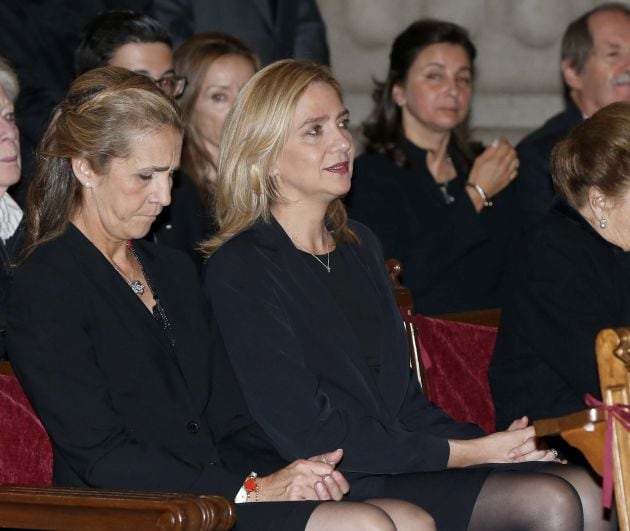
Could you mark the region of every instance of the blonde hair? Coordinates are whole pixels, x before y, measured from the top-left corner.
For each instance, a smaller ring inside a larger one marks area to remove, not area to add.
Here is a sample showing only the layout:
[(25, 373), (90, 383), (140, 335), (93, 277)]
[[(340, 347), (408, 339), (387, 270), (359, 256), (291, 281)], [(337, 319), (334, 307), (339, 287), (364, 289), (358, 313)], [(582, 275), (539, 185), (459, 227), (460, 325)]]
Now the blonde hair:
[(58, 236), (64, 232), (70, 220), (82, 204), (81, 186), (72, 169), (72, 158), (84, 158), (95, 173), (102, 175), (108, 173), (113, 158), (123, 158), (129, 155), (134, 137), (139, 133), (159, 130), (165, 127), (171, 127), (183, 133), (183, 124), (179, 110), (173, 100), (164, 95), (148, 77), (117, 67), (106, 67), (88, 71), (73, 82), (66, 98), (56, 107), (49, 126), (43, 137), (37, 152), (37, 171), (29, 187), (26, 214), (27, 229), (21, 260), (25, 259), (37, 246)]
[(622, 196), (630, 187), (630, 102), (617, 102), (604, 107), (574, 128), (567, 138), (556, 144), (551, 155), (551, 167), (554, 186), (558, 194), (576, 209), (582, 208), (587, 202), (590, 187), (597, 186), (607, 197), (616, 198)]
[(208, 169), (216, 169), (216, 162), (203, 144), (201, 133), (194, 122), (195, 106), (202, 88), (205, 76), (212, 63), (223, 56), (230, 55), (240, 56), (250, 61), (255, 71), (260, 67), (259, 60), (255, 53), (242, 42), (233, 36), (216, 32), (202, 32), (194, 35), (183, 43), (176, 51), (174, 55), (174, 68), (178, 75), (184, 75), (187, 79), (187, 88), (177, 102), (182, 110), (184, 121), (186, 125), (186, 133), (182, 151), (181, 168), (194, 182), (201, 196), (210, 204), (211, 186), (207, 177)]
[(15, 103), (19, 93), (19, 84), (17, 76), (15, 72), (7, 60), (0, 55), (0, 85), (12, 103)]
[[(243, 88), (226, 121), (221, 142), (216, 189), (214, 199), (214, 211), (219, 230), (214, 236), (200, 245), (202, 252), (208, 257), (231, 237), (250, 227), (258, 220), (271, 221), (271, 205), (281, 200), (276, 180), (271, 174), (272, 168), (284, 145), (295, 111), (298, 100), (312, 83), (324, 83), (330, 86), (342, 97), (341, 87), (328, 68), (317, 64), (294, 60), (283, 60), (271, 64), (256, 74)], [(358, 242), (358, 238), (347, 224), (347, 215), (341, 199), (336, 199), (330, 204), (326, 213), (326, 222), (336, 241)]]

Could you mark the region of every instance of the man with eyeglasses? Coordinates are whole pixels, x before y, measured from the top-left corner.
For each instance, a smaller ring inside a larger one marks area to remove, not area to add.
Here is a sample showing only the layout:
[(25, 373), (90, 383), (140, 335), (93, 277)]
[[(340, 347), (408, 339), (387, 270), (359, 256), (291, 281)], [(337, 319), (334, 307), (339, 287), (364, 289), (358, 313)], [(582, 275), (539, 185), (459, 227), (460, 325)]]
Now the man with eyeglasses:
[(143, 13), (125, 10), (114, 10), (101, 13), (90, 22), (84, 29), (81, 42), (75, 52), (75, 69), (77, 76), (94, 68), (105, 66), (116, 66), (125, 68), (150, 77), (163, 92), (174, 98), (179, 97), (185, 89), (186, 79), (175, 74), (173, 63), (172, 42), (166, 30), (157, 20)]
[(608, 104), (618, 101), (630, 101), (630, 8), (627, 4), (614, 2), (602, 4), (590, 10), (569, 24), (563, 37), (561, 49), (561, 68), (567, 96), (567, 109), (547, 121), (544, 125), (524, 138), (517, 147), (520, 164), (519, 177), (514, 183), (520, 222), (525, 229), (545, 214), (551, 205), (554, 195), (549, 163), (552, 148), (560, 140), (566, 137), (572, 128), (582, 120)]

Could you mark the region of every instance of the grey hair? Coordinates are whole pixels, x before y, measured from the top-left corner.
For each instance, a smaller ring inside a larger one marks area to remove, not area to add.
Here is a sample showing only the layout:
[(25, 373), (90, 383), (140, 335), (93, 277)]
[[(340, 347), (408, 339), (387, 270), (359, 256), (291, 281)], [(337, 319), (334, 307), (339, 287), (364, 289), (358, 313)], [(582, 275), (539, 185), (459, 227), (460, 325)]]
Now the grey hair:
[(10, 100), (15, 103), (19, 93), (19, 84), (16, 72), (14, 70), (9, 63), (4, 57), (0, 56), (0, 85)]

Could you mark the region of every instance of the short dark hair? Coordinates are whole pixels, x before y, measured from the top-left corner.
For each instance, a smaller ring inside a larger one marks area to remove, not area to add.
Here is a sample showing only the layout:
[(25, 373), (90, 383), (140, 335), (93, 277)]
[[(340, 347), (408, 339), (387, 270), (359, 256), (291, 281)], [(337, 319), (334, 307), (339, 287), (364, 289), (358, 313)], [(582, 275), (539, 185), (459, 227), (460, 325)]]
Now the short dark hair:
[(148, 43), (161, 42), (172, 48), (172, 41), (167, 31), (161, 23), (149, 15), (129, 10), (109, 10), (101, 13), (89, 22), (82, 32), (82, 39), (75, 52), (75, 72), (77, 76), (89, 70), (100, 67), (108, 66), (109, 62), (116, 51), (122, 46), (129, 43)]
[(580, 209), (586, 204), (590, 187), (597, 186), (607, 197), (618, 198), (630, 189), (630, 102), (617, 102), (604, 107), (575, 127), (568, 137), (557, 144), (552, 151), (551, 158), (552, 177), (557, 193), (576, 209)]
[(411, 67), (419, 54), (426, 48), (434, 44), (446, 43), (460, 46), (465, 50), (473, 70), (477, 51), (470, 39), (466, 29), (452, 22), (430, 19), (421, 19), (414, 22), (395, 38), (391, 47), (389, 68), (386, 80), (382, 82), (375, 81), (375, 88), (372, 96), (375, 106), (364, 127), (364, 135), (367, 140), (366, 151), (386, 154), (401, 166), (405, 165), (406, 159), (402, 147), (404, 136), (400, 107), (393, 101), (392, 89), (395, 85), (404, 82)]
[(630, 17), (630, 7), (626, 4), (619, 2), (609, 2), (597, 6), (583, 14), (578, 18), (571, 22), (564, 33), (561, 46), (561, 61), (567, 60), (569, 64), (577, 73), (581, 73), (589, 54), (593, 47), (593, 41), (591, 32), (589, 26), (589, 19), (593, 14), (601, 12), (617, 12)]

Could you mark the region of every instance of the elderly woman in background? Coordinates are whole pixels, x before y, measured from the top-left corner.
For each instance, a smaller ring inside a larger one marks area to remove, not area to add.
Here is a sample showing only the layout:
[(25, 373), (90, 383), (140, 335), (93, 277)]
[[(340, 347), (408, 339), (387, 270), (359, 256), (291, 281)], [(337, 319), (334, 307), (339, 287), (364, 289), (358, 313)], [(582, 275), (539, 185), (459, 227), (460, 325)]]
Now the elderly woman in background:
[(581, 468), (545, 462), (554, 460), (554, 452), (537, 449), (533, 429), (524, 417), (516, 420), (507, 431), (486, 435), (477, 426), (459, 424), (425, 400), (409, 367), (406, 339), (376, 238), (364, 225), (348, 220), (341, 199), (349, 190), (354, 150), (339, 84), (324, 67), (290, 60), (274, 63), (255, 75), (242, 91), (225, 126), (220, 153), (216, 208), (219, 231), (204, 247), (210, 255), (203, 280), (240, 387), (223, 385), (220, 391), (224, 420), (217, 428), (217, 442), (230, 446), (224, 454), (232, 463), (242, 462), (242, 454), (264, 456), (278, 452), (287, 460), (336, 445), (344, 448), (344, 460), (338, 465), (350, 481), (350, 497), (392, 497), (413, 503), (429, 511), (439, 529), (497, 529), (580, 530), (584, 516), (588, 530), (608, 528), (600, 519), (600, 492)]
[(615, 103), (601, 110), (575, 128), (569, 137), (556, 146), (552, 155), (552, 173), (555, 188), (560, 198), (541, 223), (527, 235), (508, 275), (505, 304), (494, 354), (490, 367), (490, 381), (496, 410), (498, 426), (506, 426), (512, 416), (527, 413), (534, 419), (562, 415), (584, 409), (584, 393), (601, 397), (594, 348), (594, 338), (601, 328), (630, 325), (630, 103)]
[[(221, 494), (238, 502), (272, 501), (277, 503), (244, 503), (238, 507), (238, 528), (269, 530), (394, 530), (391, 519), (377, 505), (365, 503), (281, 503), (293, 500), (338, 500), (349, 489), (345, 478), (333, 468), (343, 455), (341, 450), (294, 462), (275, 472), (268, 468), (264, 477), (249, 477), (225, 468), (213, 440), (212, 423), (224, 406), (214, 399), (215, 386), (237, 387), (229, 368), (220, 373), (211, 371), (211, 360), (224, 346), (209, 325), (210, 317), (191, 261), (179, 251), (141, 240), (163, 207), (169, 204), (172, 175), (179, 163), (183, 126), (177, 107), (148, 78), (120, 68), (103, 68), (88, 72), (74, 82), (66, 99), (57, 108), (39, 149), (39, 170), (29, 189), (25, 246), (12, 293), (8, 340), (10, 358), (26, 392), (52, 440), (54, 455), (54, 483), (61, 485)], [(258, 463), (245, 457), (241, 465), (251, 471)], [(422, 511), (411, 506), (411, 514)]]
[(502, 138), (483, 151), (466, 141), (465, 125), (470, 109), (476, 51), (465, 29), (453, 23), (436, 20), (425, 19), (414, 22), (395, 39), (390, 54), (390, 65), (386, 82), (378, 84), (374, 93), (375, 107), (369, 122), (365, 125), (366, 153), (356, 159), (352, 190), (348, 200), (352, 217), (367, 224), (381, 240), (386, 257), (400, 258), (404, 267), (404, 281), (412, 291), (416, 308), (423, 313), (432, 314), (494, 307), (499, 305), (499, 287), (510, 236), (509, 184), (515, 177), (518, 163), (515, 150)]
[(23, 211), (7, 192), (8, 188), (18, 182), (21, 174), (20, 141), (14, 113), (14, 104), (17, 98), (19, 90), (18, 80), (14, 71), (5, 59), (0, 56), (0, 246), (2, 267), (0, 281), (0, 359), (3, 359), (5, 353), (4, 336), (6, 325), (6, 314), (8, 291), (12, 268), (12, 263), (21, 245), (23, 234)]

